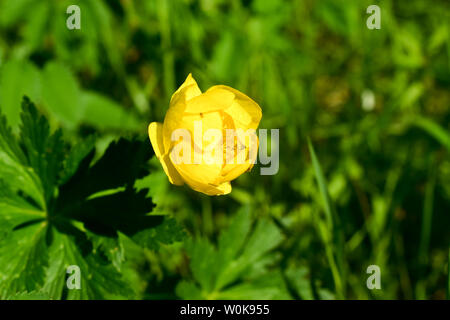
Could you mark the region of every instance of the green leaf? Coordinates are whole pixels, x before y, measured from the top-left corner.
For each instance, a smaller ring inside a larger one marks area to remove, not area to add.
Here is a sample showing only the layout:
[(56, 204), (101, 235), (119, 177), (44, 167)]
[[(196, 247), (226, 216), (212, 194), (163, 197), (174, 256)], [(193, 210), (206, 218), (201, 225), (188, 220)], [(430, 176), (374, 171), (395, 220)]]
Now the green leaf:
[(450, 135), (448, 131), (443, 128), (438, 124), (431, 120), (421, 116), (414, 116), (412, 123), (426, 132), (435, 139), (439, 142), (450, 151)]
[(300, 298), (306, 300), (310, 300), (314, 299), (311, 283), (310, 276), (308, 268), (304, 267), (297, 268), (291, 268), (286, 271), (286, 276)]
[(48, 254), (45, 239), (47, 225), (45, 221), (41, 221), (30, 225), (25, 225), (11, 233), (7, 237), (0, 241), (0, 299), (3, 299), (18, 292), (40, 289), (45, 280), (45, 269), (48, 263)]
[(32, 169), (26, 167), (27, 161), (26, 157), (7, 124), (6, 120), (0, 113), (0, 177), (14, 192), (21, 191), (33, 199), (41, 208), (45, 208), (45, 202), (42, 195), (42, 186), (38, 177)]
[(52, 134), (50, 132), (50, 127), (46, 119), (38, 113), (37, 109), (28, 98), (24, 98), (23, 103), (23, 107), (21, 131), (21, 142), (26, 152), (29, 166), (37, 173), (44, 188), (45, 198), (48, 202), (53, 195), (58, 182), (65, 154), (65, 144), (62, 139), (62, 132), (59, 130)]
[(120, 105), (106, 97), (93, 92), (84, 92), (82, 96), (82, 102), (85, 110), (83, 118), (83, 122), (100, 129), (136, 130), (140, 128), (140, 123), (132, 113), (128, 112)]
[(52, 227), (49, 231), (50, 235), (51, 233), (52, 242), (49, 246), (48, 250), (49, 260), (48, 268), (46, 270), (46, 279), (42, 290), (46, 292), (53, 299), (61, 299), (63, 295), (63, 291), (66, 286), (66, 271), (69, 264), (66, 260), (66, 251), (62, 242), (61, 244), (63, 235), (54, 228)]
[[(61, 131), (51, 134), (49, 124), (28, 99), (24, 98), (20, 142), (11, 132), (4, 117), (0, 116), (2, 124), (0, 128), (0, 178), (0, 298), (10, 297), (18, 293), (41, 290), (53, 299), (97, 299), (134, 297), (135, 291), (122, 280), (121, 268), (126, 252), (121, 240), (125, 238), (144, 247), (155, 249), (161, 244), (167, 244), (180, 240), (185, 233), (173, 218), (147, 215), (153, 208), (151, 198), (147, 198), (148, 190), (143, 189), (138, 192), (133, 188), (136, 180), (148, 174), (146, 164), (152, 154), (149, 142), (121, 140), (112, 144), (97, 162), (92, 163), (95, 153), (95, 141), (92, 137), (72, 148), (62, 140)], [(71, 264), (80, 267), (82, 286), (80, 290), (66, 288), (66, 270)]]
[[(283, 239), (282, 235), (278, 228), (269, 220), (265, 219), (261, 219), (256, 225), (253, 232), (247, 240), (240, 256), (236, 257), (222, 268), (216, 284), (216, 289), (220, 289), (233, 282), (248, 269), (259, 262), (270, 251), (280, 244)], [(226, 243), (225, 243), (222, 247), (226, 246)]]
[(158, 249), (161, 244), (170, 244), (181, 241), (185, 238), (186, 235), (184, 229), (179, 225), (175, 219), (169, 217), (161, 216), (152, 216), (148, 218), (155, 222), (155, 226), (151, 228), (147, 228), (134, 234), (130, 235), (131, 239), (142, 247), (155, 250)]
[[(195, 282), (181, 282), (177, 289), (177, 294), (186, 299), (196, 299), (200, 291), (203, 298), (211, 299), (216, 298), (249, 297), (250, 293), (258, 290), (258, 283), (267, 275), (265, 270), (276, 257), (269, 255), (270, 251), (279, 245), (283, 239), (281, 233), (274, 223), (265, 218), (257, 222), (252, 229), (252, 223), (248, 210), (241, 210), (233, 219), (229, 227), (221, 233), (217, 247), (204, 238), (188, 241), (186, 248), (190, 261), (190, 266)], [(277, 281), (275, 286), (260, 296), (264, 298), (284, 298), (288, 296), (282, 285), (283, 281)], [(256, 265), (262, 265), (262, 272), (256, 273), (251, 272)], [(249, 283), (243, 284), (238, 283), (244, 280)], [(232, 284), (234, 286), (226, 287)]]
[(93, 246), (93, 250), (97, 252), (102, 252), (119, 272), (120, 270), (121, 272), (122, 264), (125, 260), (125, 249), (121, 241), (123, 238), (119, 236), (118, 238), (100, 236), (92, 232), (87, 231), (87, 238), (91, 241)]
[(187, 243), (187, 252), (190, 259), (190, 268), (192, 272), (194, 278), (199, 284), (206, 292), (212, 292), (214, 287), (217, 275), (218, 263), (217, 256), (217, 252), (213, 244), (206, 240), (201, 238)]
[[(142, 247), (156, 250), (160, 244), (169, 244), (184, 239), (184, 230), (171, 218), (162, 216), (150, 215), (154, 205), (148, 195), (148, 189), (142, 189), (138, 191), (133, 188), (136, 179), (143, 177), (148, 173), (146, 166), (147, 162), (152, 153), (148, 142), (120, 140), (110, 145), (104, 154), (95, 164), (91, 165), (94, 154), (87, 149), (75, 152), (87, 156), (83, 159), (76, 155), (78, 165), (70, 165), (78, 168), (76, 173), (61, 187), (55, 211), (57, 215), (83, 222), (86, 229), (100, 236), (117, 237), (117, 232), (123, 233)], [(124, 153), (130, 157), (123, 157)], [(114, 247), (115, 243), (108, 243)]]
[(222, 232), (219, 238), (219, 251), (221, 255), (225, 261), (230, 261), (236, 257), (243, 246), (251, 229), (252, 221), (248, 210), (242, 209), (232, 221), (230, 225), (227, 229)]
[(20, 107), (23, 95), (26, 95), (34, 99), (38, 99), (41, 91), (40, 82), (40, 74), (38, 69), (32, 64), (28, 62), (11, 60), (5, 63), (0, 69), (0, 106), (1, 110), (6, 116), (10, 125), (15, 129), (17, 129), (20, 121)]
[(324, 210), (328, 227), (332, 230), (335, 221), (335, 216), (333, 212), (333, 207), (330, 196), (328, 190), (326, 180), (319, 162), (315, 153), (315, 150), (309, 138), (308, 141), (308, 145), (315, 174), (316, 180), (318, 184), (320, 193), (322, 198)]
[(336, 290), (342, 298), (344, 289), (342, 277), (343, 269), (343, 235), (339, 220), (330, 197), (326, 180), (319, 161), (317, 157), (313, 145), (308, 137), (308, 147), (310, 152), (316, 179), (322, 199), (322, 203), (325, 213), (326, 223), (319, 219), (316, 220), (316, 225), (324, 243), (326, 254), (335, 284)]
[[(97, 242), (95, 241), (91, 243), (93, 235), (88, 239), (84, 231), (77, 228), (73, 225), (67, 223), (52, 228), (52, 243), (49, 249), (50, 262), (47, 271), (46, 282), (42, 289), (53, 299), (99, 299), (126, 298), (134, 295), (133, 291), (128, 284), (123, 281), (122, 276), (116, 268), (105, 259)], [(66, 286), (67, 274), (67, 268), (70, 266), (77, 266), (80, 270), (80, 289), (70, 289)]]
[(51, 300), (51, 298), (46, 292), (38, 291), (33, 291), (29, 292), (22, 292), (8, 297), (6, 300)]
[(184, 211), (190, 210), (186, 206), (187, 196), (181, 192), (175, 192), (167, 178), (167, 176), (163, 170), (158, 159), (155, 157), (150, 160), (150, 166), (155, 168), (150, 175), (136, 181), (135, 186), (138, 190), (148, 190), (148, 196), (151, 197), (156, 206), (151, 213), (157, 215), (166, 215), (172, 212), (177, 212), (181, 214)]
[(9, 126), (8, 127), (7, 119), (0, 113), (0, 151), (5, 155), (2, 157), (7, 157), (11, 159), (11, 161), (22, 164), (26, 163), (26, 158), (15, 138)]
[(200, 300), (204, 299), (203, 293), (202, 293), (200, 288), (195, 284), (193, 282), (182, 280), (177, 286), (176, 291), (177, 295), (181, 297), (186, 299), (188, 298), (194, 300)]
[(34, 206), (24, 198), (15, 192), (4, 180), (0, 179), (0, 229), (11, 231), (15, 227), (29, 220), (44, 219), (45, 217), (45, 213)]
[(50, 113), (56, 117), (63, 124), (68, 128), (72, 128), (78, 125), (84, 114), (84, 108), (81, 102), (81, 93), (76, 80), (69, 70), (64, 65), (54, 62), (50, 62), (45, 67), (42, 74), (42, 92), (43, 100)]
[(51, 5), (47, 2), (35, 2), (27, 9), (28, 13), (27, 22), (24, 28), (24, 33), (23, 37), (27, 49), (31, 52), (35, 50), (39, 50), (39, 46), (41, 45), (45, 38), (47, 32), (47, 28), (48, 22), (51, 19), (49, 15), (51, 14)]
[(64, 185), (77, 171), (83, 160), (87, 158), (89, 154), (95, 154), (95, 145), (96, 139), (93, 134), (84, 140), (79, 142), (73, 146), (72, 146), (71, 150), (69, 154), (66, 158), (63, 165), (63, 169), (61, 173), (59, 184)]
[[(77, 201), (81, 199), (85, 199), (99, 192), (126, 186), (133, 186), (135, 180), (143, 177), (148, 174), (148, 167), (147, 162), (153, 154), (150, 144), (136, 139), (131, 141), (122, 138), (111, 143), (101, 158), (92, 165), (94, 155), (89, 148), (73, 150), (78, 154), (70, 155), (68, 159), (74, 158), (75, 163), (69, 166), (77, 166), (78, 170), (72, 179), (64, 179), (68, 182), (61, 186), (61, 191), (62, 195), (59, 197), (69, 201)], [(124, 155), (130, 155), (125, 158)], [(87, 155), (82, 159), (83, 155)]]
[(19, 0), (11, 2), (6, 1), (0, 3), (0, 23), (4, 26), (9, 26), (14, 23), (24, 15), (25, 15), (30, 5), (32, 4), (33, 0)]
[(101, 258), (101, 256), (93, 252), (83, 253), (80, 249), (80, 245), (76, 245), (77, 240), (72, 237), (62, 234), (55, 244), (60, 246), (64, 252), (64, 260), (67, 265), (75, 265), (80, 268), (81, 282), (81, 289), (75, 289), (67, 290), (67, 299), (71, 300), (86, 299), (107, 299), (128, 297), (133, 295), (132, 291), (126, 283), (122, 279), (122, 277), (114, 267)]
[(251, 282), (245, 282), (234, 286), (219, 293), (216, 298), (218, 299), (233, 300), (246, 300), (250, 299), (259, 300), (282, 300), (291, 299), (291, 298), (286, 289), (284, 280), (280, 272), (277, 271), (273, 272), (269, 272), (260, 277), (257, 278)]

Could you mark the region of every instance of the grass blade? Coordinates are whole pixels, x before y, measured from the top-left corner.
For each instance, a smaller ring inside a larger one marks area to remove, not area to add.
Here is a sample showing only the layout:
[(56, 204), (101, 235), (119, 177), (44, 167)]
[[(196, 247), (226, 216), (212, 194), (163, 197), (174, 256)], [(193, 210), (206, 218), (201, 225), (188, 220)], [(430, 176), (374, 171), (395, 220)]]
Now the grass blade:
[(332, 229), (334, 224), (333, 217), (333, 209), (326, 182), (324, 175), (317, 157), (313, 145), (308, 137), (308, 146), (310, 153), (313, 166), (315, 172), (316, 180), (318, 184), (320, 193), (323, 201), (324, 210), (326, 218), (327, 223), (329, 228)]
[(438, 141), (450, 151), (450, 136), (446, 130), (444, 129), (439, 125), (433, 121), (424, 117), (419, 116), (415, 116), (417, 117), (414, 117), (413, 124), (427, 132), (430, 135)]
[(344, 298), (344, 290), (343, 276), (344, 270), (343, 265), (344, 239), (342, 231), (340, 227), (339, 221), (329, 194), (326, 180), (319, 161), (317, 157), (313, 145), (308, 137), (308, 145), (314, 170), (319, 189), (321, 195), (323, 208), (325, 213), (325, 223), (320, 219), (316, 219), (319, 232), (325, 245), (326, 255), (332, 274), (338, 298)]

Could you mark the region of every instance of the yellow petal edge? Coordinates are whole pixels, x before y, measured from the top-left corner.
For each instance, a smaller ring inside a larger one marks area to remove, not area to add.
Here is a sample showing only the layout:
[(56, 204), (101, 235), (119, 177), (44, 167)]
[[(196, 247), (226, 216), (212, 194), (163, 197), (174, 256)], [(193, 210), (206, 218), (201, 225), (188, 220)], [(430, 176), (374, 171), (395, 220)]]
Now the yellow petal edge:
[(161, 163), (163, 168), (171, 183), (175, 185), (183, 185), (184, 183), (183, 179), (174, 167), (170, 160), (169, 155), (165, 152), (164, 147), (163, 140), (163, 136), (162, 132), (163, 126), (161, 123), (155, 122), (151, 122), (148, 128), (148, 131), (151, 143), (154, 150), (155, 154)]

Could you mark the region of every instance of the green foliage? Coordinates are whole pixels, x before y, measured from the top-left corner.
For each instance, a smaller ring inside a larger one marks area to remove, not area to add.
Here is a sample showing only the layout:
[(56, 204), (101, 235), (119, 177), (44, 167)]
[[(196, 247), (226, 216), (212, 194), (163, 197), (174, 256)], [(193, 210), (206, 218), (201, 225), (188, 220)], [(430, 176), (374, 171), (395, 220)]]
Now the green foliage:
[(4, 106), (2, 111), (7, 117), (14, 131), (16, 131), (19, 123), (19, 104), (24, 94), (43, 104), (50, 117), (66, 128), (73, 130), (82, 123), (88, 126), (104, 131), (122, 131), (127, 130), (136, 131), (143, 126), (134, 114), (126, 112), (120, 104), (102, 94), (82, 89), (73, 74), (67, 66), (59, 62), (50, 62), (41, 70), (31, 63), (24, 63), (12, 60), (0, 67), (0, 103)]
[(58, 120), (67, 125), (76, 124), (80, 121), (84, 112), (84, 107), (81, 103), (81, 92), (75, 79), (69, 70), (61, 64), (51, 62), (47, 64), (42, 72), (42, 98), (49, 110)]
[[(68, 299), (89, 298), (167, 298), (422, 299), (445, 299), (449, 294), (450, 152), (450, 38), (448, 1), (435, 0), (432, 6), (421, 0), (400, 1), (378, 0), (381, 11), (381, 30), (369, 30), (366, 26), (368, 0), (284, 0), (182, 1), (0, 0), (0, 205), (0, 297)], [(258, 166), (233, 182), (233, 191), (228, 197), (205, 197), (185, 187), (172, 186), (152, 152), (146, 133), (149, 122), (163, 120), (172, 93), (191, 71), (203, 90), (220, 83), (234, 87), (257, 101), (264, 111), (260, 128), (280, 128), (280, 169), (275, 176), (260, 176)], [(82, 291), (66, 289), (66, 266), (77, 263), (82, 269)], [(366, 268), (374, 263), (381, 268), (382, 290), (368, 290)], [(81, 30), (66, 29), (67, 7), (74, 3), (81, 7)], [(36, 104), (36, 109), (27, 100), (23, 113), (20, 105), (24, 94)]]
[[(0, 279), (0, 298), (7, 298), (21, 292), (31, 292), (39, 290), (53, 299), (81, 299), (128, 298), (135, 296), (135, 292), (122, 278), (121, 272), (123, 257), (127, 255), (122, 244), (123, 237), (127, 237), (144, 248), (157, 249), (161, 243), (166, 244), (182, 240), (184, 232), (173, 219), (161, 216), (150, 216), (153, 206), (151, 199), (146, 197), (147, 190), (135, 191), (134, 180), (148, 174), (145, 164), (151, 156), (150, 147), (137, 140), (120, 140), (111, 144), (101, 158), (91, 165), (95, 152), (93, 137), (79, 143), (78, 147), (71, 148), (63, 139), (61, 130), (51, 133), (49, 124), (28, 98), (24, 98), (20, 136), (16, 137), (9, 129), (3, 117), (0, 139), (2, 148), (2, 160), (7, 168), (2, 171), (0, 195)], [(66, 270), (69, 265), (78, 265), (81, 271), (81, 290), (67, 290), (65, 284)], [(131, 157), (124, 158), (126, 153)]]
[(7, 300), (51, 300), (51, 299), (47, 294), (35, 291), (31, 291), (33, 292), (24, 292), (16, 294), (7, 298)]
[(325, 215), (324, 221), (318, 218), (316, 224), (319, 230), (318, 231), (322, 238), (325, 247), (327, 258), (329, 262), (333, 277), (336, 291), (340, 298), (344, 298), (344, 291), (342, 279), (344, 270), (342, 258), (343, 252), (343, 245), (342, 232), (339, 219), (335, 211), (334, 206), (331, 201), (326, 181), (320, 164), (318, 160), (313, 146), (310, 140), (308, 138), (308, 146), (311, 156), (312, 163), (323, 204)]
[(8, 115), (9, 124), (16, 128), (20, 121), (20, 109), (19, 107), (23, 96), (26, 95), (36, 100), (40, 95), (40, 74), (38, 69), (31, 63), (24, 63), (21, 61), (10, 60), (1, 66), (0, 81), (0, 105), (2, 105), (2, 113)]
[(283, 237), (279, 230), (273, 223), (266, 219), (259, 220), (254, 227), (249, 214), (246, 210), (242, 210), (233, 219), (229, 227), (220, 234), (217, 247), (206, 239), (202, 238), (187, 243), (187, 253), (190, 258), (190, 267), (194, 280), (180, 283), (176, 291), (182, 298), (189, 299), (284, 299), (289, 298), (279, 269), (266, 272), (265, 270), (276, 262), (276, 256), (270, 254), (271, 250), (277, 247), (282, 242)]

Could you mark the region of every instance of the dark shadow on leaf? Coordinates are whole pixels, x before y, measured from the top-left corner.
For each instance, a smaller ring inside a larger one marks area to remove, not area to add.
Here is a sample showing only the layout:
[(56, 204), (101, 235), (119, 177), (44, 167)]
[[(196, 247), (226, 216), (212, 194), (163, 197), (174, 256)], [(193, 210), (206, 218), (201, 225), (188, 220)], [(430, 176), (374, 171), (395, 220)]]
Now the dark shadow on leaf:
[(62, 202), (71, 202), (84, 199), (89, 196), (98, 192), (125, 186), (132, 186), (136, 180), (145, 176), (149, 173), (148, 168), (148, 161), (153, 154), (150, 144), (135, 140), (132, 141), (121, 138), (118, 142), (112, 142), (101, 158), (92, 166), (90, 166), (95, 153), (93, 149), (80, 164), (78, 170), (71, 179), (60, 188), (60, 198)]
[(43, 221), (44, 220), (46, 220), (43, 218), (39, 218), (31, 220), (30, 220), (26, 222), (20, 224), (14, 227), (13, 230), (14, 231), (24, 228), (29, 226), (34, 225)]
[[(54, 213), (55, 217), (66, 219), (72, 219), (82, 222), (88, 230), (102, 236), (117, 237), (117, 232), (121, 232), (131, 237), (141, 232), (161, 225), (164, 221), (164, 217), (147, 215), (153, 210), (154, 205), (151, 198), (147, 197), (148, 189), (138, 191), (133, 187), (136, 180), (149, 174), (148, 167), (148, 161), (153, 153), (150, 144), (142, 141), (121, 139), (110, 145), (103, 155), (95, 164), (91, 165), (95, 155), (95, 150), (90, 151), (79, 164), (76, 172), (65, 184), (61, 186), (57, 204)], [(98, 194), (103, 191), (108, 191), (106, 195)]]
[(143, 229), (151, 228), (156, 226), (162, 222), (162, 218), (153, 216), (147, 216), (154, 206), (150, 198), (146, 197), (148, 190), (145, 189), (138, 192), (134, 189), (127, 189), (125, 191), (85, 201), (67, 213), (69, 218), (84, 222), (85, 227), (98, 234), (106, 236), (116, 236), (118, 231), (131, 236)]
[[(71, 222), (67, 220), (59, 219), (52, 221), (51, 226), (61, 233), (69, 237), (75, 242), (81, 253), (84, 257), (92, 253), (92, 249), (93, 247), (91, 241), (87, 238), (86, 234), (74, 226), (73, 226)], [(52, 236), (47, 236), (50, 237)]]

